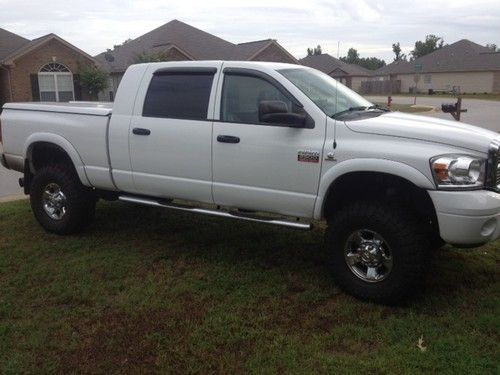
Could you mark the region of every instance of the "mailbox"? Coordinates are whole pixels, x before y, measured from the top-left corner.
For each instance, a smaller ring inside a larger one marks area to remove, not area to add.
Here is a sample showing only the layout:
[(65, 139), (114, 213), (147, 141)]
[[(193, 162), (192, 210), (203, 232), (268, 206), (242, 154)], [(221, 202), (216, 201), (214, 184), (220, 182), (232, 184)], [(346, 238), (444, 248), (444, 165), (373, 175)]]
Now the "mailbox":
[(457, 112), (457, 105), (456, 103), (454, 104), (442, 104), (441, 108), (443, 113), (450, 113)]

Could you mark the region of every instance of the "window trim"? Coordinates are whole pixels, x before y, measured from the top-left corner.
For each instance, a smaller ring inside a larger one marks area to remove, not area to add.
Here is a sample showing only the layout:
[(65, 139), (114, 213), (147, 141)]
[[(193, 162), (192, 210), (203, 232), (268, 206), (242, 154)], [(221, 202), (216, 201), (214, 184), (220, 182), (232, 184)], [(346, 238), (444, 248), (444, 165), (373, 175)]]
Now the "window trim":
[(268, 74), (258, 70), (246, 68), (227, 67), (223, 69), (223, 81), (222, 85), (219, 110), (220, 112), (219, 119), (215, 122), (228, 123), (241, 124), (281, 127), (290, 127), (290, 124), (254, 122), (238, 122), (222, 120), (221, 118), (223, 113), (224, 95), (226, 88), (226, 76), (238, 76), (251, 77), (264, 80), (273, 86), (283, 95), (292, 102), (292, 104), (300, 108), (304, 109), (304, 113), (306, 114), (306, 125), (303, 129), (315, 129), (315, 124), (314, 120), (304, 108), (301, 102), (285, 88), (283, 84), (273, 77)]
[[(39, 70), (37, 74), (38, 88), (40, 99), (42, 98), (42, 92), (52, 92), (50, 91), (43, 91), (40, 83), (39, 76), (50, 76), (54, 79), (55, 96), (56, 102), (60, 102), (59, 97), (58, 76), (69, 76), (71, 80), (72, 84), (72, 98), (70, 101), (75, 101), (75, 94), (74, 81), (73, 83), (74, 76), (70, 69), (66, 65), (59, 63), (52, 62), (43, 65)], [(54, 71), (43, 71), (43, 69), (50, 65), (54, 65), (56, 64), (64, 70)]]
[(217, 72), (217, 67), (167, 67), (165, 68), (160, 68), (153, 72), (153, 76), (158, 75), (173, 75), (180, 74), (178, 75), (186, 74), (190, 74), (197, 75), (195, 74), (207, 75), (211, 74), (215, 75)]
[[(144, 118), (170, 119), (192, 121), (213, 121), (208, 119), (209, 115), (210, 107), (210, 98), (213, 88), (214, 79), (217, 72), (217, 68), (213, 67), (169, 67), (165, 68), (160, 68), (153, 72), (145, 93), (144, 98), (142, 105), (141, 117)], [(148, 115), (144, 115), (146, 101), (151, 85), (153, 81), (156, 76), (174, 76), (177, 75), (204, 75), (211, 76), (212, 79), (209, 96), (207, 104), (207, 111), (206, 115), (204, 119), (197, 119), (191, 118), (170, 116)]]

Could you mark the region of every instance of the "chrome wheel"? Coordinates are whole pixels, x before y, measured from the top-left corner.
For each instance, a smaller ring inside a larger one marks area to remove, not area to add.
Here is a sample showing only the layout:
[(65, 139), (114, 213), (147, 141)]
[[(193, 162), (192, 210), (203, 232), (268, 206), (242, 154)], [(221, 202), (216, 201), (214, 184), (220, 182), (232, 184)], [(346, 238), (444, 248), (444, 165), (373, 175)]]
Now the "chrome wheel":
[(62, 191), (60, 186), (55, 183), (50, 183), (44, 188), (42, 196), (42, 201), (43, 207), (48, 216), (52, 219), (57, 220), (61, 220), (66, 213), (67, 209), (67, 200), (65, 195)]
[(345, 260), (350, 270), (360, 279), (367, 282), (379, 282), (385, 279), (391, 272), (393, 265), (392, 251), (387, 243), (381, 235), (371, 230), (364, 229), (353, 232), (347, 239), (344, 251)]

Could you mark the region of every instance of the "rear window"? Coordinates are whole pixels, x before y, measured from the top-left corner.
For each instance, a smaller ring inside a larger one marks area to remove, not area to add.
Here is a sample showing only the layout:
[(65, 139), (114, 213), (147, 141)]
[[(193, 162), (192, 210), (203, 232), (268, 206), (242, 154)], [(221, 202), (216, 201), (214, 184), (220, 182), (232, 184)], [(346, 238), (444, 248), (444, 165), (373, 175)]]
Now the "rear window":
[(146, 96), (143, 109), (143, 117), (149, 117), (172, 118), (180, 119), (201, 120), (207, 120), (208, 105), (214, 74), (206, 72), (194, 72), (192, 73), (163, 73), (154, 75), (149, 86)]

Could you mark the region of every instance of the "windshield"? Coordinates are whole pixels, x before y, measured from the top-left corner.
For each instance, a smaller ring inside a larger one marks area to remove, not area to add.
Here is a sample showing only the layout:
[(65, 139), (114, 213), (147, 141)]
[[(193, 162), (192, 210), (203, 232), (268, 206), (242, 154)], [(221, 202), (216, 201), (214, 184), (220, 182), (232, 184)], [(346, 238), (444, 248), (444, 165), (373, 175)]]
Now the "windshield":
[(299, 68), (277, 70), (277, 71), (290, 81), (318, 106), (324, 113), (331, 117), (354, 109), (373, 107), (373, 104), (368, 101), (361, 96), (326, 74), (316, 70)]

